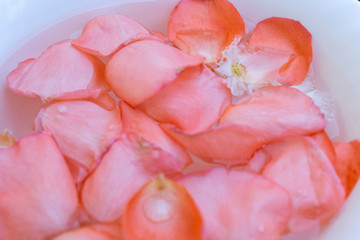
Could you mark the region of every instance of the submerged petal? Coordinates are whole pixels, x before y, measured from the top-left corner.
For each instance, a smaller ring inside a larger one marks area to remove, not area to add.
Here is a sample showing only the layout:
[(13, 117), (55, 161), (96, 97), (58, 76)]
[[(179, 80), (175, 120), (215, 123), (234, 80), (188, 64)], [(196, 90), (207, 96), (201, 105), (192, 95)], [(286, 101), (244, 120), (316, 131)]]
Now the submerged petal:
[(128, 201), (139, 189), (145, 183), (159, 174), (162, 173), (168, 176), (174, 176), (182, 173), (178, 160), (168, 153), (147, 141), (139, 135), (132, 133), (123, 133), (120, 137), (103, 157), (102, 161), (96, 169), (86, 180), (81, 193), (83, 205), (88, 213), (97, 220), (106, 222), (113, 221), (120, 218)]
[(71, 46), (71, 40), (65, 40), (52, 45), (47, 49), (36, 59), (29, 59), (19, 64), (18, 68), (9, 74), (7, 78), (9, 88), (18, 93), (28, 96), (39, 96), (43, 101), (48, 102), (54, 98), (67, 99), (93, 97), (97, 97), (103, 92), (109, 90), (104, 79), (104, 64), (98, 59), (90, 55), (84, 53)]
[(286, 189), (290, 194), (293, 206), (289, 227), (292, 232), (304, 231), (320, 224), (328, 220), (343, 204), (345, 195), (344, 189), (331, 163), (325, 154), (312, 138), (308, 137), (290, 137), (265, 146), (263, 150), (267, 152), (272, 159), (266, 166), (262, 173), (266, 177), (272, 179)]
[(45, 106), (38, 114), (36, 121), (38, 131), (42, 129), (52, 134), (63, 154), (68, 158), (74, 177), (77, 182), (81, 182), (95, 167), (99, 162), (102, 155), (112, 143), (119, 137), (122, 130), (122, 124), (119, 111), (115, 108), (110, 111), (104, 109), (94, 103), (87, 101), (61, 101)]
[(48, 134), (33, 134), (25, 137), (21, 139), (13, 146), (9, 148), (0, 150), (0, 239), (22, 240), (25, 238), (31, 240), (47, 239), (48, 237), (73, 227), (78, 205), (78, 198), (74, 182), (72, 178), (69, 170), (61, 153), (53, 139)]
[(194, 0), (181, 0), (174, 9), (169, 19), (168, 28), (169, 40), (174, 42), (175, 45), (184, 51), (192, 55), (205, 57), (207, 63), (216, 62), (221, 59), (221, 51), (228, 46), (235, 40), (240, 40), (244, 34), (245, 30), (244, 22), (237, 10), (228, 0), (208, 0), (204, 1)]
[(291, 211), (291, 205), (290, 198), (287, 192), (277, 184), (260, 175), (245, 171), (232, 170), (228, 171), (225, 169), (215, 168), (205, 172), (194, 172), (176, 181), (185, 186), (199, 208), (204, 222), (204, 240), (218, 240), (222, 239), (231, 240), (247, 239), (266, 240), (272, 240), (279, 239), (282, 234), (286, 229)]
[(138, 240), (148, 239), (165, 240), (171, 239), (186, 240), (202, 240), (202, 220), (199, 212), (193, 200), (184, 187), (170, 180), (166, 179), (160, 174), (157, 179), (150, 181), (141, 188), (132, 198), (127, 205), (122, 219), (124, 230), (124, 235), (125, 239)]
[(140, 104), (145, 100), (152, 96), (163, 87), (175, 80), (178, 75), (184, 68), (201, 64), (203, 61), (203, 57), (193, 57), (175, 48), (161, 42), (152, 40), (146, 40), (142, 41), (138, 41), (126, 46), (117, 52), (109, 61), (106, 66), (106, 79), (115, 94), (131, 105), (136, 106)]
[(175, 81), (166, 86), (153, 96), (140, 105), (140, 109), (154, 119), (162, 123), (169, 123), (173, 124), (182, 130), (188, 133), (198, 132), (207, 129), (217, 121), (227, 106), (231, 104), (231, 93), (223, 83), (223, 78), (219, 77), (204, 65), (189, 68), (183, 71)]
[(120, 48), (125, 45), (137, 39), (142, 36), (150, 35), (150, 32), (141, 24), (135, 20), (129, 17), (119, 14), (108, 14), (95, 17), (86, 24), (80, 37), (72, 42), (73, 45), (81, 50), (93, 55), (102, 57), (106, 57), (114, 53)]

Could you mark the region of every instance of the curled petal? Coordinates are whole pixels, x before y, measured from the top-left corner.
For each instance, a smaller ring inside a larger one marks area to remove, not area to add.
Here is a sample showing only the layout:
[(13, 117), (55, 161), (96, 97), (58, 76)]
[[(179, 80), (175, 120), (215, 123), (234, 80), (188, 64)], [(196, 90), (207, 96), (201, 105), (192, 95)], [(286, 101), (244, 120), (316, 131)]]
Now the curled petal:
[(203, 57), (195, 57), (188, 55), (177, 49), (161, 42), (152, 40), (144, 40), (135, 42), (126, 46), (118, 51), (108, 62), (106, 66), (106, 79), (115, 94), (131, 105), (136, 106), (140, 104), (145, 100), (152, 96), (162, 88), (176, 79), (178, 75), (184, 68), (201, 64), (203, 61)]
[(325, 131), (321, 131), (323, 132), (320, 132), (311, 136), (315, 141), (320, 148), (321, 148), (328, 158), (333, 165), (336, 161), (336, 154), (335, 149), (333, 143)]
[(223, 84), (224, 79), (216, 75), (204, 65), (185, 69), (174, 82), (166, 86), (153, 96), (140, 105), (140, 109), (157, 121), (164, 123), (169, 123), (173, 124), (183, 131), (190, 133), (195, 133), (207, 129), (217, 121), (227, 106), (231, 104), (231, 93)]
[(181, 0), (174, 9), (169, 19), (168, 28), (169, 40), (174, 42), (175, 45), (184, 51), (192, 55), (205, 57), (207, 63), (216, 62), (221, 58), (221, 51), (229, 45), (235, 40), (240, 40), (244, 34), (245, 30), (245, 26), (242, 18), (235, 7), (228, 0), (209, 0), (205, 1), (193, 0)]
[(102, 161), (92, 174), (86, 179), (81, 193), (83, 205), (88, 213), (97, 220), (106, 222), (113, 221), (121, 217), (125, 207), (130, 198), (136, 193), (143, 184), (162, 173), (168, 176), (174, 176), (182, 173), (178, 160), (171, 155), (134, 133), (123, 133), (120, 137), (103, 157)]
[(322, 223), (329, 219), (343, 204), (345, 195), (344, 189), (331, 163), (325, 154), (312, 138), (308, 137), (290, 137), (268, 145), (263, 149), (270, 155), (271, 160), (266, 166), (262, 173), (266, 177), (272, 179), (286, 189), (289, 193), (291, 197), (293, 205), (292, 214), (289, 224), (289, 229), (293, 232), (303, 231), (309, 229)]
[(258, 76), (262, 83), (269, 83), (276, 82), (285, 85), (298, 85), (305, 79), (312, 61), (312, 36), (304, 26), (299, 22), (291, 19), (276, 17), (272, 17), (259, 22), (247, 42), (246, 45), (245, 55), (248, 55), (244, 59), (250, 61), (242, 63), (248, 68), (247, 70), (251, 75), (260, 69), (264, 69), (262, 76)]
[(119, 136), (122, 130), (122, 125), (119, 111), (115, 108), (109, 112), (94, 103), (87, 101), (61, 101), (45, 106), (39, 113), (36, 119), (37, 130), (43, 129), (52, 134), (63, 154), (68, 158), (74, 177), (77, 182), (81, 182), (95, 167), (99, 162), (102, 155), (107, 149)]
[(71, 40), (65, 40), (52, 45), (47, 49), (36, 59), (29, 59), (19, 64), (18, 68), (9, 74), (7, 79), (9, 88), (18, 93), (28, 96), (39, 96), (43, 101), (48, 102), (54, 98), (63, 99), (68, 99), (92, 97), (96, 97), (108, 89), (104, 79), (104, 64), (98, 59), (90, 55), (84, 53), (71, 46)]
[(220, 239), (233, 240), (246, 239), (269, 240), (279, 239), (282, 234), (286, 229), (291, 211), (291, 205), (290, 198), (287, 192), (277, 184), (260, 175), (245, 171), (232, 170), (228, 171), (221, 168), (215, 168), (205, 172), (195, 172), (178, 180), (179, 183), (185, 186), (199, 208), (204, 222), (204, 240), (215, 240)]
[(108, 14), (95, 17), (86, 24), (80, 37), (72, 42), (74, 46), (83, 51), (93, 55), (102, 57), (106, 57), (114, 53), (120, 48), (125, 45), (137, 39), (142, 36), (150, 35), (149, 31), (141, 24), (135, 20), (129, 17), (119, 14)]
[(244, 126), (233, 124), (228, 124), (218, 127), (211, 128), (205, 131), (191, 135), (179, 131), (171, 125), (167, 124), (160, 124), (161, 128), (168, 134), (192, 153), (205, 161), (213, 163), (218, 163), (229, 167), (235, 165), (247, 163), (256, 150), (260, 148), (263, 144), (260, 133)]
[(336, 154), (336, 159), (333, 164), (338, 175), (341, 180), (346, 192), (346, 196), (350, 196), (349, 195), (355, 186), (360, 176), (360, 140), (354, 140), (347, 143), (346, 142), (338, 143), (334, 143), (335, 150)]
[(65, 232), (52, 239), (54, 240), (116, 240), (122, 240), (122, 234), (121, 227), (119, 224), (113, 223), (107, 223), (105, 224), (99, 224), (82, 227), (77, 229)]
[(138, 240), (148, 239), (165, 240), (171, 239), (186, 240), (202, 240), (202, 220), (199, 212), (193, 200), (184, 187), (170, 180), (166, 179), (160, 174), (157, 179), (150, 181), (141, 188), (132, 198), (127, 205), (122, 219), (124, 230), (124, 235), (125, 239)]
[(175, 158), (178, 159), (178, 166), (179, 170), (184, 168), (192, 162), (191, 158), (187, 153), (185, 149), (169, 137), (159, 126), (156, 122), (140, 111), (132, 108), (124, 102), (120, 102), (120, 107), (123, 123), (123, 128), (124, 132), (131, 132), (135, 133), (139, 135), (151, 143), (154, 144), (162, 149), (167, 152)]
[(64, 159), (54, 140), (48, 134), (33, 134), (25, 137), (21, 139), (10, 148), (0, 150), (0, 239), (22, 240), (25, 238), (31, 240), (45, 239), (73, 227), (78, 205), (78, 198), (74, 182)]
[(305, 135), (316, 133), (323, 130), (325, 126), (325, 120), (319, 108), (315, 106), (311, 98), (300, 91), (296, 89), (284, 86), (269, 86), (258, 89), (248, 96), (243, 98), (235, 104), (227, 108), (220, 120), (220, 124), (231, 123), (240, 124), (259, 131), (265, 143), (288, 136)]

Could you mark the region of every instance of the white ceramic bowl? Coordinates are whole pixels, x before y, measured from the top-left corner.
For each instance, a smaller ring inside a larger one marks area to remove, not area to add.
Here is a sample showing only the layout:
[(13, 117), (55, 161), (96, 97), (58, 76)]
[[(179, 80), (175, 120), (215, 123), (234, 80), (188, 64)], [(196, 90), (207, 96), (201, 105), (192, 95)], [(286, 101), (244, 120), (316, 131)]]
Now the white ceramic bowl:
[[(49, 45), (60, 40), (77, 36), (87, 21), (97, 15), (107, 13), (121, 13), (132, 17), (141, 22), (151, 30), (166, 32), (167, 18), (178, 0), (80, 0), (76, 1), (68, 0), (57, 1), (35, 0), (0, 0), (0, 129), (8, 128), (18, 138), (31, 132), (32, 122), (40, 106), (39, 100), (19, 96), (6, 89), (6, 75), (17, 66), (18, 62), (31, 57), (35, 57)], [(360, 2), (353, 0), (305, 0), (299, 1), (277, 0), (231, 0), (247, 23), (251, 25), (267, 17), (278, 16), (299, 20), (313, 35), (314, 58), (313, 62), (314, 76), (320, 80), (319, 88), (325, 89), (333, 98), (340, 129), (340, 134), (335, 140), (348, 141), (360, 136)], [(360, 240), (360, 185), (359, 183), (339, 213), (327, 224), (321, 228), (296, 236), (286, 236), (286, 240), (295, 239), (308, 240), (312, 239), (335, 240), (343, 239), (350, 240)]]

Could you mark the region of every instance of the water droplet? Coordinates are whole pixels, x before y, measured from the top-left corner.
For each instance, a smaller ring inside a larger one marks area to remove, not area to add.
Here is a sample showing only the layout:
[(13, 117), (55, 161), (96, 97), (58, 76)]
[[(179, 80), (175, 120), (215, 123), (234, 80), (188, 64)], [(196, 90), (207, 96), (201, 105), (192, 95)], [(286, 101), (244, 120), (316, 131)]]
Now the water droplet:
[(174, 214), (174, 207), (168, 200), (164, 199), (159, 196), (153, 196), (146, 200), (144, 204), (144, 211), (145, 215), (150, 221), (160, 223), (158, 222), (163, 222), (169, 220)]
[(61, 113), (66, 113), (68, 111), (68, 107), (64, 105), (59, 105), (57, 108), (58, 112)]

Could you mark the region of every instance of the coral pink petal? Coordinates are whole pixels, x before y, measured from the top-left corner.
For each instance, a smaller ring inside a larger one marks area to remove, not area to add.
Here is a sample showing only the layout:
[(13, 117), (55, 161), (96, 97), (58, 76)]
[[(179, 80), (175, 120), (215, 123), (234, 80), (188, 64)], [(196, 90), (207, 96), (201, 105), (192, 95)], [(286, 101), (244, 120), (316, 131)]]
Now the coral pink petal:
[(169, 123), (178, 127), (179, 129), (188, 133), (195, 133), (207, 129), (216, 122), (227, 106), (231, 104), (231, 95), (230, 91), (223, 83), (224, 79), (216, 75), (204, 65), (189, 68), (183, 71), (176, 80), (159, 91), (159, 92), (139, 106), (145, 113), (157, 121), (163, 123)]
[(71, 40), (65, 40), (52, 45), (47, 49), (36, 59), (29, 59), (19, 64), (18, 68), (9, 74), (7, 79), (9, 88), (18, 93), (28, 96), (39, 96), (43, 101), (48, 102), (55, 98), (68, 99), (92, 97), (96, 97), (103, 92), (109, 90), (104, 80), (104, 64), (98, 59), (90, 55), (84, 53), (71, 46)]
[(110, 86), (116, 95), (131, 105), (136, 106), (140, 104), (145, 100), (152, 96), (163, 87), (176, 79), (177, 76), (184, 68), (201, 64), (203, 61), (203, 57), (195, 57), (188, 55), (177, 49), (161, 42), (152, 40), (146, 40), (142, 41), (138, 41), (126, 46), (118, 51), (108, 62), (106, 66), (106, 78)]
[(354, 140), (348, 143), (334, 143), (336, 154), (336, 160), (333, 164), (338, 175), (341, 180), (346, 192), (347, 197), (349, 195), (355, 186), (360, 176), (360, 140)]
[(13, 146), (9, 148), (0, 150), (0, 239), (19, 240), (27, 239), (32, 240), (46, 239), (51, 236), (59, 233), (73, 227), (78, 205), (78, 199), (75, 185), (65, 161), (61, 153), (53, 139), (48, 134), (33, 134), (25, 137), (21, 139)]
[(216, 62), (221, 59), (221, 51), (229, 45), (236, 39), (240, 40), (244, 34), (245, 28), (244, 22), (237, 10), (228, 0), (208, 0), (204, 1), (194, 0), (181, 0), (170, 15), (168, 26), (168, 30), (169, 40), (174, 42), (175, 45), (184, 51), (192, 55), (205, 57), (207, 63)]
[(150, 181), (141, 188), (132, 198), (127, 205), (122, 219), (124, 236), (125, 239), (138, 240), (152, 239), (161, 240), (175, 239), (178, 240), (202, 240), (202, 220), (199, 211), (191, 197), (184, 187), (170, 180), (165, 179), (163, 175), (159, 175), (157, 179)]
[(110, 14), (98, 16), (89, 21), (84, 28), (82, 33), (80, 37), (72, 42), (73, 45), (83, 51), (96, 56), (105, 57), (109, 56), (115, 52), (120, 48), (125, 45), (133, 41), (138, 39), (139, 35), (150, 35), (149, 31), (141, 24), (135, 20), (129, 17), (123, 15), (117, 14)]
[(268, 240), (278, 240), (286, 229), (291, 211), (291, 205), (290, 198), (287, 192), (277, 184), (260, 175), (245, 171), (232, 170), (228, 171), (222, 168), (215, 168), (205, 172), (195, 172), (180, 179), (177, 182), (185, 186), (200, 210), (204, 223), (204, 240), (216, 240), (220, 239), (233, 240), (245, 239)]
[(116, 240), (123, 240), (121, 227), (119, 224), (113, 223), (109, 223), (107, 224), (99, 224), (82, 227), (77, 229), (65, 232), (52, 239), (54, 240)]
[(121, 134), (120, 139), (115, 142), (104, 156), (101, 162), (94, 172), (86, 179), (81, 193), (83, 205), (88, 213), (97, 220), (106, 222), (113, 221), (122, 216), (125, 207), (130, 198), (139, 190), (141, 186), (151, 179), (162, 173), (168, 176), (174, 176), (181, 173), (181, 168), (179, 169), (179, 164), (177, 159), (175, 159), (168, 153), (147, 141), (143, 138), (133, 133)]
[(77, 182), (81, 181), (93, 170), (100, 160), (101, 156), (107, 149), (119, 136), (122, 130), (122, 124), (119, 111), (115, 108), (109, 112), (92, 102), (86, 101), (63, 101), (48, 105), (41, 109), (36, 119), (37, 130), (40, 131), (42, 128), (52, 134), (62, 152), (66, 156), (72, 167), (74, 177)]
[(289, 193), (292, 199), (293, 206), (292, 215), (289, 224), (290, 231), (295, 232), (307, 230), (323, 223), (329, 219), (342, 205), (344, 201), (345, 193), (344, 189), (330, 161), (322, 150), (311, 137), (290, 137), (266, 146), (264, 149), (271, 156), (271, 160), (266, 166), (262, 173), (266, 177), (272, 179), (286, 189)]
[(200, 158), (205, 161), (222, 164), (226, 166), (230, 166), (247, 163), (256, 150), (260, 148), (263, 144), (260, 133), (250, 128), (234, 124), (227, 124), (219, 127), (215, 127), (205, 131), (195, 134), (189, 135), (178, 130), (171, 125), (165, 124), (160, 124), (161, 128), (168, 134), (181, 144), (188, 150)]
[(179, 170), (184, 168), (192, 162), (191, 158), (187, 153), (185, 149), (173, 140), (166, 134), (164, 132), (154, 120), (150, 118), (142, 112), (131, 107), (124, 102), (120, 102), (120, 107), (123, 123), (123, 128), (124, 132), (133, 132), (141, 136), (149, 142), (154, 144), (170, 154), (177, 159), (179, 164), (178, 166)]
[(311, 98), (300, 91), (291, 87), (281, 86), (269, 86), (267, 87), (259, 88), (250, 95), (241, 99), (239, 102), (227, 108), (220, 120), (220, 124), (231, 123), (240, 124), (259, 131), (265, 143), (288, 136), (305, 135), (316, 133), (325, 129), (325, 120), (319, 108), (315, 106)]
[(311, 136), (315, 141), (320, 148), (321, 148), (328, 158), (333, 165), (336, 161), (336, 154), (335, 149), (333, 143), (325, 131), (321, 131), (323, 132), (320, 132)]
[(307, 75), (312, 59), (312, 36), (300, 22), (291, 19), (276, 17), (272, 17), (259, 22), (246, 44), (246, 52), (254, 56), (253, 62), (262, 62), (262, 58), (268, 58), (268, 56), (272, 56), (272, 61), (280, 63), (273, 69), (268, 69), (268, 72), (264, 74), (265, 79), (268, 83), (274, 81), (286, 85), (296, 85), (301, 83)]

